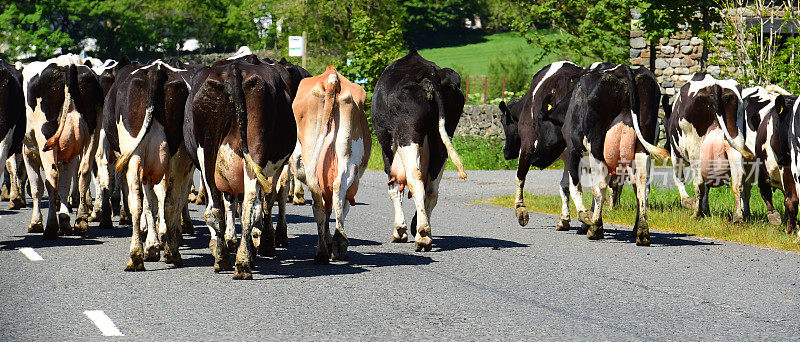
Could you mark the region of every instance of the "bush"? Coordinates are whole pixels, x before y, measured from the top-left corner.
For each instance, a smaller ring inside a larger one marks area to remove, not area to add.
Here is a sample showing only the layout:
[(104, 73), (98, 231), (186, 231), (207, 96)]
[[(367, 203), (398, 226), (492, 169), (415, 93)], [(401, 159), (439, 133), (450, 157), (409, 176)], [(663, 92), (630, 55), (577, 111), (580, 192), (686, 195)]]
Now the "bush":
[(502, 81), (504, 77), (506, 82), (505, 91), (516, 92), (526, 90), (532, 76), (531, 72), (532, 66), (529, 58), (525, 51), (520, 47), (510, 52), (504, 51), (497, 52), (489, 63), (489, 92), (493, 94), (500, 94), (502, 90)]

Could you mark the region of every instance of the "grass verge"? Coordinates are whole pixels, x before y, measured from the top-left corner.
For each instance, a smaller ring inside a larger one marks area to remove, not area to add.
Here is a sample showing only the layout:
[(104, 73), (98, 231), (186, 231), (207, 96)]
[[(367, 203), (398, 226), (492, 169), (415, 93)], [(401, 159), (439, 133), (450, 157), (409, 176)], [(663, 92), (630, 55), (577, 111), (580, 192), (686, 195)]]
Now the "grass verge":
[[(457, 136), (452, 139), (453, 145), (461, 158), (466, 170), (516, 170), (518, 165), (518, 160), (506, 160), (503, 156), (503, 149), (504, 143), (502, 139), (467, 136)], [(368, 169), (373, 170), (383, 170), (384, 167), (381, 150), (376, 138), (373, 137), (373, 144), (369, 162)], [(559, 169), (563, 168), (563, 162), (559, 160), (547, 169)], [(446, 170), (455, 170), (455, 167), (449, 159), (446, 165)]]
[[(751, 208), (752, 218), (743, 224), (735, 225), (730, 220), (734, 206), (732, 192), (729, 186), (711, 189), (709, 200), (711, 216), (696, 220), (691, 218), (692, 212), (682, 207), (677, 189), (654, 188), (651, 192), (648, 205), (649, 228), (699, 236), (772, 248), (800, 253), (800, 245), (795, 234), (789, 235), (784, 233), (784, 226), (776, 227), (767, 223), (765, 203), (758, 196), (758, 190), (755, 186), (752, 191)], [(622, 195), (619, 206), (613, 210), (604, 210), (603, 215), (604, 222), (628, 225), (633, 225), (635, 218), (635, 196), (630, 186), (625, 186)], [(561, 210), (561, 198), (556, 195), (534, 195), (526, 192), (525, 197), (526, 205), (529, 210), (548, 214), (559, 215)], [(481, 203), (513, 208), (514, 196), (508, 195), (477, 201)], [(783, 214), (783, 196), (779, 191), (774, 194), (773, 200), (777, 210)], [(575, 225), (577, 221), (574, 206), (570, 205), (571, 216)], [(584, 196), (584, 202), (590, 207), (591, 195), (587, 192)], [(551, 221), (555, 227), (556, 218)], [(513, 211), (509, 209), (509, 215), (513, 215)], [(692, 190), (688, 189), (691, 195)]]

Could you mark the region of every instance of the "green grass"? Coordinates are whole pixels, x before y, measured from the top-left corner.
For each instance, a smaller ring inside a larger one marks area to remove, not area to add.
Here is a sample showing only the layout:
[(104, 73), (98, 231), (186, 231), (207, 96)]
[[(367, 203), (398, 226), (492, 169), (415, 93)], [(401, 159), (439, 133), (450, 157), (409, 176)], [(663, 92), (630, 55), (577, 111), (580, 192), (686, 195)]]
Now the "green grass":
[[(729, 186), (711, 189), (709, 201), (711, 216), (696, 220), (691, 218), (692, 211), (682, 208), (677, 189), (654, 188), (651, 192), (648, 205), (648, 220), (650, 228), (760, 246), (795, 252), (800, 252), (800, 245), (796, 234), (789, 235), (784, 233), (784, 226), (776, 227), (767, 223), (765, 203), (761, 200), (757, 187), (752, 190), (751, 206), (752, 218), (743, 224), (736, 225), (731, 222), (731, 217), (734, 206), (732, 192)], [(630, 186), (625, 186), (619, 206), (613, 210), (603, 210), (603, 221), (627, 225), (633, 225), (635, 218), (635, 196)], [(561, 210), (561, 200), (559, 196), (551, 195), (535, 195), (525, 193), (525, 204), (529, 210), (555, 215), (559, 215)], [(481, 203), (513, 208), (514, 196), (510, 195), (477, 201)], [(783, 195), (777, 190), (773, 199), (776, 209), (783, 214)], [(574, 225), (577, 218), (574, 210), (574, 206), (570, 205), (571, 215)], [(591, 195), (587, 193), (583, 198), (590, 209)], [(511, 209), (507, 215), (514, 215)], [(556, 218), (552, 222), (555, 227)], [(692, 190), (688, 189), (691, 195)]]
[[(511, 32), (482, 35), (479, 39), (471, 39), (465, 44), (458, 46), (450, 46), (434, 48), (430, 48), (419, 50), (420, 55), (442, 67), (448, 67), (456, 70), (463, 75), (487, 75), (490, 60), (500, 53), (507, 53), (517, 49), (522, 49), (532, 57), (541, 53), (541, 49), (535, 48), (529, 44), (518, 34)], [(557, 56), (548, 56), (535, 65), (531, 66), (532, 73), (557, 59)]]
[[(519, 162), (515, 160), (508, 161), (503, 158), (503, 143), (502, 139), (496, 138), (488, 138), (468, 136), (457, 136), (452, 139), (453, 145), (461, 158), (465, 169), (470, 170), (516, 170)], [(368, 169), (373, 170), (383, 170), (384, 166), (380, 147), (376, 139), (373, 136), (373, 145), (369, 161)], [(547, 169), (559, 169), (563, 168), (563, 162), (559, 160)], [(455, 167), (449, 159), (446, 165), (446, 170), (455, 170)]]

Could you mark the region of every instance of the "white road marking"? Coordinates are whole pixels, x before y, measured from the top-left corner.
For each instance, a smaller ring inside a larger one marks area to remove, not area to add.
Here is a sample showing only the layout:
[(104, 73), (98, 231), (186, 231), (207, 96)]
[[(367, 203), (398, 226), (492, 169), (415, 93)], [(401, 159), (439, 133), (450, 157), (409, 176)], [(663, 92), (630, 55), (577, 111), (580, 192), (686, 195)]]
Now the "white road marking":
[(43, 258), (35, 251), (31, 248), (27, 247), (22, 247), (24, 248), (19, 248), (19, 251), (26, 256), (29, 260), (34, 261), (43, 261)]
[(101, 310), (88, 310), (83, 313), (100, 329), (104, 336), (124, 336), (115, 325), (107, 315)]

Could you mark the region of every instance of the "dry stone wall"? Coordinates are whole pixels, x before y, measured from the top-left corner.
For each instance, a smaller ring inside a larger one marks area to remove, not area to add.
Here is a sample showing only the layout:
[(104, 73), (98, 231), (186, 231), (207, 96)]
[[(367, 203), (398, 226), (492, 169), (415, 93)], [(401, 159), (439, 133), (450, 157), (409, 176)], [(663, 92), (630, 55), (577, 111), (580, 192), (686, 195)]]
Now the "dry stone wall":
[(468, 136), (500, 138), (504, 138), (504, 135), (500, 120), (501, 112), (498, 106), (494, 105), (465, 105), (463, 113), (456, 130), (455, 135), (462, 136)]

